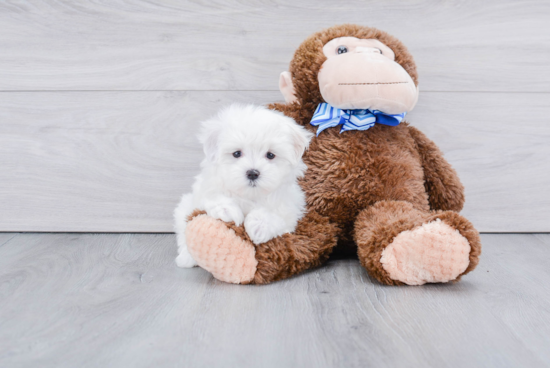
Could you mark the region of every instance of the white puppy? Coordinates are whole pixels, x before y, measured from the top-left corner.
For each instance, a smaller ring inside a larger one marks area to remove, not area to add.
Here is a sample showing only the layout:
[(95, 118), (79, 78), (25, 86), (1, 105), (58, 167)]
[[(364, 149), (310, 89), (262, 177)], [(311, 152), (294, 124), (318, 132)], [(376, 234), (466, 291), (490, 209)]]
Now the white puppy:
[(243, 223), (250, 238), (255, 244), (263, 243), (282, 234), (294, 231), (298, 221), (303, 215), (305, 207), (305, 196), (297, 182), (297, 178), (301, 177), (306, 169), (302, 156), (313, 135), (290, 118), (279, 112), (269, 110), (265, 107), (232, 105), (220, 112), (217, 116), (203, 123), (199, 139), (203, 146), (206, 157), (201, 164), (202, 171), (195, 179), (192, 192), (183, 196), (174, 213), (178, 247), (177, 265), (181, 267), (192, 267), (197, 264), (187, 250), (185, 235), (187, 219), (194, 209), (205, 210), (209, 216), (238, 225)]

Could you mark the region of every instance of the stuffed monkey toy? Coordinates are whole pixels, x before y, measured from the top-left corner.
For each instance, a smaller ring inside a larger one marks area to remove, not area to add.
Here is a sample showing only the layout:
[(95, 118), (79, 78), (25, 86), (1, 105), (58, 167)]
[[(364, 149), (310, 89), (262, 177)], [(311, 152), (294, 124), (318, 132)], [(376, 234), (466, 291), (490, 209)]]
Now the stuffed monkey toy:
[(299, 222), (294, 233), (286, 234), (259, 245), (253, 245), (242, 226), (222, 222), (197, 211), (192, 214), (186, 230), (188, 249), (199, 265), (210, 272), (218, 279), (226, 282), (263, 284), (286, 278), (322, 264), (338, 244), (355, 244), (359, 260), (370, 276), (386, 285), (441, 283), (456, 280), (476, 267), (481, 250), (479, 234), (469, 221), (459, 214), (464, 204), (464, 189), (455, 171), (444, 158), (437, 146), (422, 133), (403, 120), (406, 113), (412, 110), (418, 99), (418, 76), (412, 56), (400, 41), (387, 33), (373, 28), (347, 24), (330, 28), (314, 34), (304, 41), (297, 50), (290, 64), (290, 71), (281, 73), (279, 85), (286, 102), (273, 104), (268, 107), (282, 112), (316, 134), (303, 158), (308, 168), (300, 184), (306, 195), (308, 212)]

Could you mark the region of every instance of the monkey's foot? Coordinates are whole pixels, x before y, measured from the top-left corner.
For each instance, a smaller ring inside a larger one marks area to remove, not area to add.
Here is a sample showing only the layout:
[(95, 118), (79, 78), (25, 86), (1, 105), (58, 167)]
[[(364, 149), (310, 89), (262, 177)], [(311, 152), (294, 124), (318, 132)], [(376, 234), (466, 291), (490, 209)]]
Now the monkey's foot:
[(438, 283), (451, 281), (457, 279), (468, 267), (470, 263), (470, 243), (459, 231), (437, 218), (436, 220), (422, 225), (411, 230), (404, 231), (398, 234), (388, 246), (383, 250), (380, 262), (391, 279), (399, 281), (409, 285), (421, 285), (427, 283)]
[(188, 250), (199, 266), (208, 271), (217, 279), (229, 283), (246, 284), (253, 280), (257, 267), (258, 262), (255, 257), (255, 250), (254, 246), (237, 235), (234, 230), (228, 227), (226, 223), (208, 216), (205, 214), (200, 214), (189, 221), (186, 228), (186, 239)]

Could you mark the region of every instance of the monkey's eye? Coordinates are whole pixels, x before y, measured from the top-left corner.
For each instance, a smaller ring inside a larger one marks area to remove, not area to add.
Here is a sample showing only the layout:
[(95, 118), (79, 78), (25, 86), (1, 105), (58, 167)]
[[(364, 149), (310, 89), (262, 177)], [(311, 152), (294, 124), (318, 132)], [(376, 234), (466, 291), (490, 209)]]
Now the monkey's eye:
[(266, 157), (270, 160), (271, 160), (275, 158), (275, 154), (271, 153), (272, 152), (267, 152)]
[(341, 54), (349, 52), (348, 51), (348, 50), (346, 46), (345, 46), (342, 45), (337, 48), (337, 54)]
[(237, 158), (241, 157), (242, 154), (241, 151), (236, 151), (232, 153), (233, 157)]

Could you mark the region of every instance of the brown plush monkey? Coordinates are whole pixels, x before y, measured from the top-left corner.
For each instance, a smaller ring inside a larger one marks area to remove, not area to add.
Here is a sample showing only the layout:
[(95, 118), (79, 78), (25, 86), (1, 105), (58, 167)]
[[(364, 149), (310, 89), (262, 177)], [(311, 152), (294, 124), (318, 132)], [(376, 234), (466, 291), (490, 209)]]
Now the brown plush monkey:
[(307, 199), (307, 214), (299, 223), (295, 232), (278, 237), (258, 246), (253, 245), (243, 228), (217, 220), (197, 211), (191, 217), (186, 234), (189, 251), (200, 265), (222, 281), (237, 283), (265, 283), (286, 278), (324, 262), (337, 244), (354, 243), (361, 263), (370, 275), (382, 283), (391, 285), (445, 282), (458, 279), (476, 267), (481, 250), (479, 235), (471, 223), (459, 214), (464, 202), (463, 187), (451, 166), (446, 162), (437, 146), (417, 129), (399, 120), (416, 105), (418, 95), (416, 66), (411, 55), (399, 40), (380, 30), (354, 25), (340, 25), (313, 34), (298, 48), (290, 65), (290, 72), (281, 73), (280, 87), (287, 104), (271, 104), (270, 108), (281, 111), (317, 134), (303, 158), (308, 169), (301, 183)]

